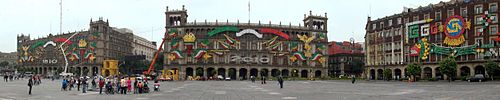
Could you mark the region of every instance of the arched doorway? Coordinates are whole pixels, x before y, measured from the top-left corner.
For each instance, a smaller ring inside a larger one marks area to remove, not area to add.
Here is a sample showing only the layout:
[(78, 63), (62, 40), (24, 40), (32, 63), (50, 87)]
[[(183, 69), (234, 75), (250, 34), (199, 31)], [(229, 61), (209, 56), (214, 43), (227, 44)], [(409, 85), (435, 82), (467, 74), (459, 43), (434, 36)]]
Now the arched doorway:
[(83, 67), (82, 74), (84, 76), (88, 76), (89, 69), (87, 68), (89, 67)]
[(271, 76), (273, 77), (277, 77), (281, 74), (279, 70), (277, 69), (272, 69), (271, 72)]
[(462, 66), (460, 69), (460, 75), (461, 77), (465, 77), (470, 76), (470, 68), (467, 66)]
[(250, 76), (258, 77), (257, 76), (258, 74), (258, 70), (254, 68), (253, 67), (250, 71)]
[(316, 70), (315, 72), (315, 76), (313, 77), (317, 78), (321, 77), (321, 73), (323, 73), (319, 70)]
[(186, 71), (186, 75), (185, 79), (189, 79), (189, 76), (193, 77), (194, 75), (193, 76), (194, 72), (194, 69), (190, 67), (188, 67), (184, 70)]
[(106, 69), (104, 73), (104, 76), (107, 77), (110, 75), (110, 71)]
[(236, 75), (236, 69), (235, 68), (232, 68), (228, 69), (228, 75), (229, 73), (228, 77), (229, 77), (233, 80), (235, 80), (237, 76)]
[(402, 74), (400, 69), (398, 68), (396, 68), (395, 70), (394, 68), (395, 78), (398, 80), (403, 77), (401, 76)]
[(285, 77), (289, 77), (289, 70), (287, 69), (283, 69), (281, 72), (282, 76)]
[(440, 67), (436, 67), (435, 69), (435, 73), (436, 77), (435, 78), (439, 80), (444, 80), (444, 76), (441, 74)]
[(292, 75), (291, 73), (292, 77), (299, 77), (298, 73), (300, 72), (296, 69), (293, 69), (292, 71)]
[(221, 75), (224, 79), (226, 77), (226, 73), (225, 75), (226, 70), (223, 68), (218, 68), (217, 71), (217, 75)]
[(216, 73), (215, 69), (210, 67), (211, 68), (207, 68), (207, 74), (208, 76), (206, 77), (212, 77), (213, 78), (216, 74)]
[(202, 67), (198, 67), (197, 69), (196, 67), (196, 76), (200, 76), (200, 77), (204, 76), (204, 69)]
[(377, 72), (377, 76), (378, 74), (377, 78), (378, 80), (382, 80), (383, 78), (383, 69), (378, 69)]
[(424, 75), (423, 79), (424, 78), (432, 78), (432, 69), (430, 67), (426, 67), (423, 69)]
[(239, 71), (240, 74), (239, 75), (240, 79), (245, 80), (246, 80), (248, 76), (246, 76), (247, 74), (247, 69), (243, 68), (242, 67)]
[(481, 65), (477, 65), (479, 66), (476, 66), (474, 70), (475, 70), (475, 74), (481, 74), (485, 75), (485, 68)]
[(261, 77), (268, 77), (269, 76), (268, 73), (269, 72), (268, 69), (261, 69), (260, 73), (261, 71)]
[(376, 75), (375, 69), (371, 69), (369, 73), (370, 77), (369, 75), (369, 79), (374, 80), (375, 79), (375, 75)]
[(81, 76), (81, 67), (76, 67), (76, 69), (74, 75), (79, 76)]
[(301, 77), (303, 78), (307, 78), (308, 74), (308, 71), (306, 70), (302, 70), (301, 73)]

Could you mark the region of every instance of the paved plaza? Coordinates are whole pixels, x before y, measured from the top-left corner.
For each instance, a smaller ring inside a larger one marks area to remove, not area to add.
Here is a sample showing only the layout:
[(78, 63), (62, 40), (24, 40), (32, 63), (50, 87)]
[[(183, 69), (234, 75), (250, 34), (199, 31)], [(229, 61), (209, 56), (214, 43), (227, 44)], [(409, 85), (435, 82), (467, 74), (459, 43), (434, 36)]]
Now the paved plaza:
[(85, 94), (80, 91), (60, 91), (60, 80), (53, 81), (47, 80), (43, 80), (42, 85), (34, 86), (33, 95), (27, 95), (27, 89), (28, 89), (26, 80), (17, 80), (12, 82), (0, 82), (0, 100), (287, 100), (358, 100), (496, 100), (500, 99), (500, 82), (494, 81), (478, 83), (458, 82), (454, 82), (450, 83), (442, 81), (438, 82), (420, 82), (409, 84), (405, 82), (364, 81), (353, 84), (346, 80), (344, 81), (339, 80), (335, 81), (285, 81), (285, 87), (281, 90), (276, 81), (268, 81), (268, 84), (261, 85), (260, 82), (252, 83), (249, 81), (191, 81), (169, 82), (163, 82), (161, 88), (161, 92), (154, 92), (147, 94), (130, 94), (124, 95), (120, 94), (110, 95), (100, 95), (96, 92), (91, 91)]

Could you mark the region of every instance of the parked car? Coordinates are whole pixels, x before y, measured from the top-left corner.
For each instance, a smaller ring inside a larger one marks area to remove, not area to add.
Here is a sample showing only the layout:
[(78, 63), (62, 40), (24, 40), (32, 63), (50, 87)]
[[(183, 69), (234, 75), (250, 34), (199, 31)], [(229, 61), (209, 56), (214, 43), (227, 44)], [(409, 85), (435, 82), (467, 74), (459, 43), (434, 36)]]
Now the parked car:
[(476, 74), (475, 76), (471, 77), (470, 77), (466, 80), (469, 82), (475, 82), (476, 81), (481, 82), (486, 80), (484, 75), (482, 74)]
[(226, 77), (225, 79), (226, 81), (230, 81), (232, 79), (230, 77)]

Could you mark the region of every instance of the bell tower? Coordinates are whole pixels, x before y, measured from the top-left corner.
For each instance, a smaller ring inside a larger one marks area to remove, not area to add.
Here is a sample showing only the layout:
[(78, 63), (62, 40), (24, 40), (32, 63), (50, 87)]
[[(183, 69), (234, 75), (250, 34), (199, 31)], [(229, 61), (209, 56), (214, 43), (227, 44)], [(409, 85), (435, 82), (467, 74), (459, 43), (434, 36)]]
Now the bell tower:
[(327, 23), (328, 17), (327, 19), (327, 14), (326, 12), (324, 16), (318, 15), (312, 15), (312, 11), (311, 10), (308, 16), (305, 15), (307, 14), (304, 14), (304, 21), (303, 19), (305, 27), (309, 28), (310, 29), (320, 30), (327, 31)]
[(166, 28), (171, 27), (177, 26), (181, 26), (185, 25), (185, 24), (187, 21), (187, 16), (188, 18), (187, 11), (188, 10), (186, 10), (184, 5), (182, 5), (182, 9), (180, 10), (177, 9), (171, 10), (168, 9), (168, 5), (166, 8), (166, 13), (165, 11), (166, 19)]

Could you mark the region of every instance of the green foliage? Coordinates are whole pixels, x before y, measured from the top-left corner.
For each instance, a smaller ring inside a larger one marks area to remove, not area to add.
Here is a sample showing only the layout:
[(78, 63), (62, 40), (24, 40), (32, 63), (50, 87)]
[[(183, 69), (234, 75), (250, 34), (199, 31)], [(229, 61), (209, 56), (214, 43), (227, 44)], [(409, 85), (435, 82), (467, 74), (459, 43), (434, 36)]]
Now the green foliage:
[(364, 69), (364, 65), (363, 61), (362, 61), (358, 59), (354, 60), (353, 59), (349, 65), (351, 69), (352, 73), (356, 74), (360, 74), (362, 73)]
[(493, 76), (495, 73), (495, 71), (499, 70), (499, 68), (498, 63), (497, 63), (493, 61), (488, 61), (485, 65), (485, 69), (488, 74), (493, 81)]
[(204, 72), (203, 74), (203, 69), (202, 68), (198, 68), (197, 70), (196, 68), (196, 75), (199, 76), (203, 76)]
[(419, 75), (420, 74), (422, 70), (421, 66), (414, 63), (410, 64), (409, 64), (407, 68), (407, 74), (410, 75), (414, 75), (412, 76)]
[(458, 65), (454, 58), (453, 57), (449, 57), (439, 62), (439, 68), (441, 73), (448, 76), (451, 79), (454, 74), (456, 74), (457, 67)]
[(389, 80), (390, 79), (392, 75), (391, 76), (392, 73), (390, 69), (385, 69), (383, 72), (384, 78), (385, 80)]
[(1, 62), (0, 61), (0, 66), (5, 67), (9, 65), (9, 62), (5, 61)]

